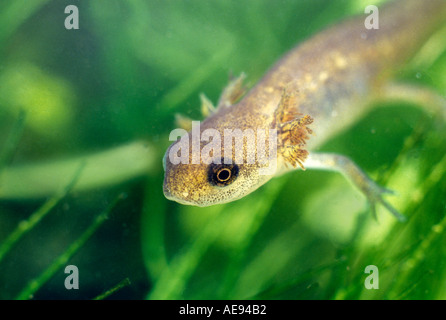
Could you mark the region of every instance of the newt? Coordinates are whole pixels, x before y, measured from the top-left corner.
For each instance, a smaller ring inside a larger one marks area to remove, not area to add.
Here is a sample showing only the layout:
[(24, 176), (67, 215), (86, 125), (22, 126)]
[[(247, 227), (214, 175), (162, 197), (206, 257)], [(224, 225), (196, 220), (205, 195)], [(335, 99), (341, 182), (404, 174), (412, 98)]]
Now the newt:
[[(446, 20), (446, 0), (399, 0), (379, 8), (379, 29), (367, 29), (364, 24), (365, 16), (353, 17), (324, 30), (298, 45), (277, 62), (251, 90), (244, 95), (243, 75), (231, 81), (223, 91), (216, 109), (206, 97), (202, 96), (202, 111), (209, 116), (195, 130), (199, 137), (194, 149), (194, 130), (185, 133), (167, 149), (163, 162), (165, 173), (163, 188), (166, 197), (182, 204), (204, 207), (233, 201), (241, 198), (254, 191), (275, 176), (297, 169), (318, 169), (339, 171), (356, 186), (368, 199), (374, 214), (376, 204), (382, 205), (399, 220), (405, 220), (403, 216), (384, 199), (384, 195), (392, 191), (378, 185), (352, 160), (344, 155), (318, 152), (318, 148), (329, 139), (348, 127), (371, 109), (377, 99), (396, 96), (404, 98), (406, 87), (393, 84), (391, 79)], [(216, 138), (203, 133), (215, 132), (223, 141), (226, 133), (236, 130), (256, 132), (261, 129), (269, 133), (250, 141), (242, 136), (242, 144), (231, 143), (227, 144), (212, 144)], [(444, 97), (433, 95), (435, 102), (430, 101), (418, 105), (430, 112), (440, 112), (444, 118), (446, 113)], [(263, 138), (267, 150), (275, 150), (259, 156), (259, 142)], [(259, 169), (270, 165), (276, 160), (274, 168), (269, 174), (261, 174)], [(244, 161), (236, 161), (235, 154), (242, 151)], [(255, 161), (247, 162), (248, 154), (256, 154)], [(200, 157), (205, 149), (209, 157)]]

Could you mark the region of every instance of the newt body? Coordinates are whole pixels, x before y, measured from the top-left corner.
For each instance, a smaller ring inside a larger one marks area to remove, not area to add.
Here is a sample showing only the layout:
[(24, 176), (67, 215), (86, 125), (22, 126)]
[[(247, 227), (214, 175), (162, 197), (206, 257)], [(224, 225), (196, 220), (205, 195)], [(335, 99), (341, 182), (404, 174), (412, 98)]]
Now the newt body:
[[(282, 58), (239, 102), (235, 103), (241, 87), (239, 82), (235, 81), (224, 91), (217, 108), (200, 126), (201, 133), (210, 128), (215, 129), (224, 137), (224, 129), (277, 129), (277, 169), (270, 175), (259, 175), (260, 157), (255, 164), (234, 164), (234, 158), (229, 159), (232, 164), (210, 164), (202, 162), (195, 164), (173, 164), (169, 155), (173, 148), (178, 148), (178, 141), (168, 148), (164, 159), (165, 171), (164, 192), (167, 198), (186, 204), (205, 206), (236, 200), (253, 191), (274, 176), (299, 166), (336, 170), (345, 174), (369, 199), (372, 203), (379, 202), (399, 217), (398, 213), (380, 198), (386, 190), (377, 186), (348, 158), (337, 155), (319, 155), (315, 152), (320, 145), (348, 126), (366, 112), (375, 98), (380, 95), (391, 74), (399, 69), (420, 47), (432, 32), (444, 22), (446, 17), (446, 0), (407, 0), (393, 3), (379, 10), (379, 29), (366, 29), (364, 25), (365, 16), (354, 18), (325, 30), (299, 45)], [(245, 153), (254, 152), (257, 146), (246, 142), (243, 146)], [(221, 155), (228, 151), (226, 146), (221, 146)], [(191, 148), (187, 149), (190, 161), (193, 157)], [(229, 160), (218, 154), (215, 160)], [(207, 143), (201, 140), (200, 147), (204, 147)], [(222, 171), (222, 177), (217, 176)], [(188, 137), (192, 139), (190, 131)]]

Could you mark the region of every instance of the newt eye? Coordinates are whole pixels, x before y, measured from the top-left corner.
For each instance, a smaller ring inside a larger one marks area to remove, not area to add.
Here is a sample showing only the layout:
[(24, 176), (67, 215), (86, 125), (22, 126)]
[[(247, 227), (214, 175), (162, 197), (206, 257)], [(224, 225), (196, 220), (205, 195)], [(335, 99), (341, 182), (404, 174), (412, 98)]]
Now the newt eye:
[(234, 164), (210, 164), (208, 174), (208, 179), (211, 184), (218, 186), (226, 186), (234, 182), (238, 175), (239, 171), (238, 165)]

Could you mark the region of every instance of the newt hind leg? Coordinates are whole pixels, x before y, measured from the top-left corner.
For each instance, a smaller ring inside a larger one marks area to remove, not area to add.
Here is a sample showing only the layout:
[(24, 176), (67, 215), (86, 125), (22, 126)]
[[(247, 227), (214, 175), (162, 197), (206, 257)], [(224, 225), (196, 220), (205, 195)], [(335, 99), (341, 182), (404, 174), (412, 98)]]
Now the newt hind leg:
[(413, 103), (431, 115), (439, 117), (441, 121), (446, 122), (446, 97), (430, 88), (417, 85), (402, 83), (390, 82), (381, 87), (374, 99), (376, 101), (387, 101), (385, 102), (393, 101)]
[(406, 217), (400, 213), (387, 202), (383, 197), (386, 194), (392, 194), (395, 192), (380, 186), (370, 178), (367, 175), (357, 164), (347, 157), (342, 155), (329, 153), (310, 153), (310, 154), (305, 162), (305, 166), (310, 169), (316, 169), (340, 172), (342, 174), (360, 190), (367, 198), (370, 204), (373, 215), (376, 217), (376, 205), (379, 204), (383, 206), (402, 223), (406, 220)]

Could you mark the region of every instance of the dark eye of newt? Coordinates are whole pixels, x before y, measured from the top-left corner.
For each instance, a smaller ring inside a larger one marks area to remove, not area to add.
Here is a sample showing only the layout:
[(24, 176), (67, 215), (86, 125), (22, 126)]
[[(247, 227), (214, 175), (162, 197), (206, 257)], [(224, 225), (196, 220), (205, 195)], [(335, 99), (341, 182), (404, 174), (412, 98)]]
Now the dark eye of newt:
[(238, 165), (234, 164), (210, 164), (209, 168), (208, 177), (209, 182), (214, 185), (221, 186), (226, 186), (230, 184), (237, 178), (239, 171)]

